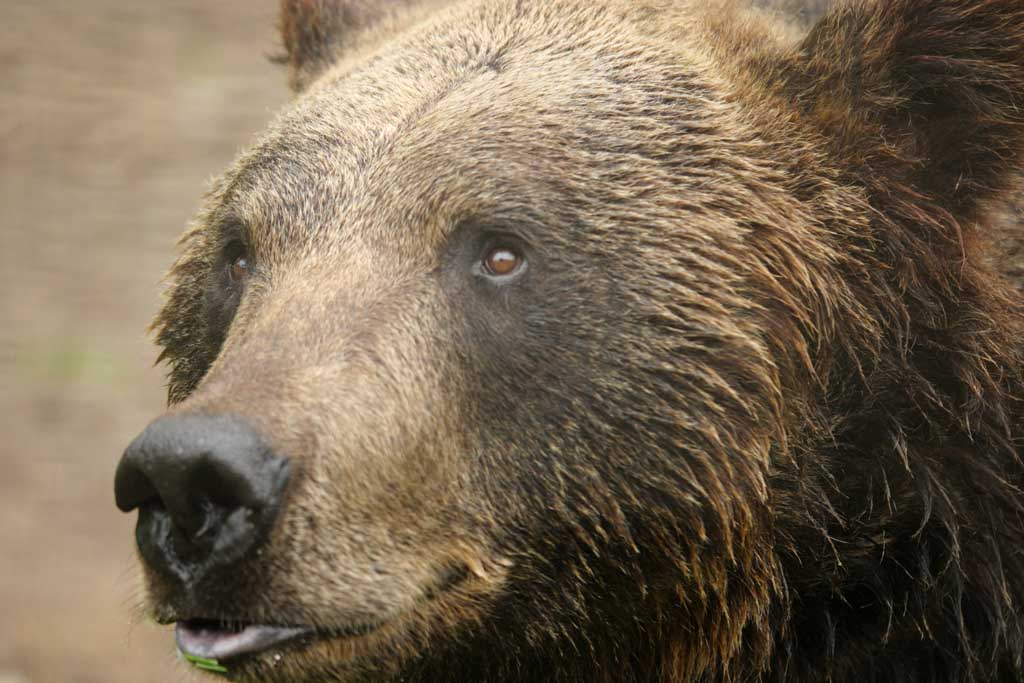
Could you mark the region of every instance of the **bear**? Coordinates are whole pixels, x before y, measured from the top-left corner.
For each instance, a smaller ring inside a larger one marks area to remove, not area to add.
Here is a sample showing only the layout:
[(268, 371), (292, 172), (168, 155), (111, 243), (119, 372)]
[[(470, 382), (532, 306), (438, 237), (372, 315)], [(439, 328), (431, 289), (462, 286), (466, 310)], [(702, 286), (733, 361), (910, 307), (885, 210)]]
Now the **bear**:
[(116, 505), (138, 515), (136, 537), (151, 617), (174, 627), (178, 649), (195, 667), (248, 683), (353, 681), (968, 682), (1024, 680), (1024, 310), (1009, 251), (1020, 242), (1020, 226), (1005, 218), (1024, 152), (1024, 4), (1017, 0), (845, 0), (797, 35), (767, 8), (731, 0), (282, 0), (280, 26), (294, 100), (216, 182), (186, 232), (154, 330), (169, 370), (169, 407), (127, 447), (114, 476)]

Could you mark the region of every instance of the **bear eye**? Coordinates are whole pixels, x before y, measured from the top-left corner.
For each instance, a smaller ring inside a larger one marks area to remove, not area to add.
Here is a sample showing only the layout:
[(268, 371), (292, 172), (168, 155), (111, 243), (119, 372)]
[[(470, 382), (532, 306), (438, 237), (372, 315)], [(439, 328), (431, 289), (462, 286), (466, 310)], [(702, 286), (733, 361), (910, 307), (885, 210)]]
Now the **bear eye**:
[(238, 284), (248, 277), (250, 267), (248, 258), (243, 255), (235, 258), (231, 264), (229, 270), (229, 274), (232, 281)]
[(483, 261), (483, 267), (486, 274), (496, 277), (505, 277), (513, 275), (523, 267), (525, 260), (520, 252), (512, 248), (505, 246), (499, 246), (489, 250)]
[(242, 244), (238, 242), (234, 242), (227, 247), (226, 251), (227, 273), (230, 280), (233, 284), (241, 284), (247, 279), (251, 272), (252, 265), (246, 247)]

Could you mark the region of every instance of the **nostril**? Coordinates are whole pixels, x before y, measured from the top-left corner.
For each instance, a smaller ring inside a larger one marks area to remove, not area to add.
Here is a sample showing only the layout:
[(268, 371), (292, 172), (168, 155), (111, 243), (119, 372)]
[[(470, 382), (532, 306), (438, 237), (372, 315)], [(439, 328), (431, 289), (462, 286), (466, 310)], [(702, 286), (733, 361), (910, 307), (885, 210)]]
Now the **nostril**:
[(272, 493), (265, 488), (273, 477), (273, 473), (263, 471), (263, 463), (249, 462), (243, 466), (234, 459), (226, 460), (215, 453), (204, 453), (198, 460), (190, 473), (188, 487), (207, 505), (215, 505), (227, 508), (244, 507), (256, 508), (266, 503)]
[(127, 458), (122, 458), (115, 473), (115, 501), (118, 508), (123, 512), (129, 512), (153, 500), (159, 500), (159, 495), (153, 483), (145, 473), (132, 461)]

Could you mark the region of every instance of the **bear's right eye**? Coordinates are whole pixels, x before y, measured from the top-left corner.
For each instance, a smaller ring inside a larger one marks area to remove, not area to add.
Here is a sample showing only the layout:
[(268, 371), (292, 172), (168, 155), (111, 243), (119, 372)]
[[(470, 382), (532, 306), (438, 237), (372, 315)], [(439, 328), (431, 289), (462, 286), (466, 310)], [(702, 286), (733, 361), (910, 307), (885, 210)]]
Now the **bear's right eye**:
[(239, 255), (233, 260), (229, 267), (229, 276), (233, 283), (241, 283), (248, 277), (249, 271), (249, 261), (246, 255)]
[(225, 260), (228, 279), (233, 285), (241, 285), (248, 279), (252, 269), (252, 262), (247, 249), (245, 245), (238, 241), (230, 243), (225, 250)]

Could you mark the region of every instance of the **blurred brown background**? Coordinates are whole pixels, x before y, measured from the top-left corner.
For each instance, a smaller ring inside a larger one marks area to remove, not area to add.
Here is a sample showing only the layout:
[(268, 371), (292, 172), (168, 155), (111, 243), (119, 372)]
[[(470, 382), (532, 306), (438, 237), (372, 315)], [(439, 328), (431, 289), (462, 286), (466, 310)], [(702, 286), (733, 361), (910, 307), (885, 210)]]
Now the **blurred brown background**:
[(1, 0), (0, 5), (0, 683), (165, 682), (194, 679), (176, 659), (170, 630), (150, 624), (135, 612), (140, 588), (133, 553), (134, 518), (118, 513), (113, 503), (112, 475), (123, 447), (163, 406), (163, 370), (152, 366), (157, 354), (145, 330), (160, 301), (161, 279), (174, 254), (174, 241), (192, 215), (209, 177), (220, 171), (287, 98), (284, 72), (266, 59), (278, 51), (275, 0), (163, 0), (149, 3), (132, 0)]

